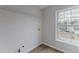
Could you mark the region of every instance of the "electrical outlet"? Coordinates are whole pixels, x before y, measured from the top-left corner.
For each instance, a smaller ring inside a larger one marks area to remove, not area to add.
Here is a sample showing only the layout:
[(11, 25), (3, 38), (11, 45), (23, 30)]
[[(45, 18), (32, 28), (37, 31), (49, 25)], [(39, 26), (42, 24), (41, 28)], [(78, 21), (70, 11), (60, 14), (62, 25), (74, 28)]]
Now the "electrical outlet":
[(24, 44), (22, 47), (24, 48)]
[(40, 31), (40, 28), (38, 28), (38, 31)]

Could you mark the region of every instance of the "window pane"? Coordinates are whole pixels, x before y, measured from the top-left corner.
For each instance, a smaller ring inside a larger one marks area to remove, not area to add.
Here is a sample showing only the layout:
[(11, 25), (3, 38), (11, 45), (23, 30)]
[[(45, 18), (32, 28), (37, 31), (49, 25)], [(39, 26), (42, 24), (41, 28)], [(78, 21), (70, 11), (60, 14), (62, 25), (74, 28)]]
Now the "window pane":
[(79, 18), (75, 17), (76, 18), (72, 18), (72, 24), (75, 25), (79, 25)]
[(71, 14), (71, 10), (67, 10), (66, 12), (65, 10), (65, 18), (68, 17), (66, 18), (70, 18)]
[(64, 12), (59, 12), (58, 14), (58, 18), (64, 18)]
[(77, 9), (72, 9), (72, 17), (78, 17), (79, 15), (79, 8), (75, 8)]

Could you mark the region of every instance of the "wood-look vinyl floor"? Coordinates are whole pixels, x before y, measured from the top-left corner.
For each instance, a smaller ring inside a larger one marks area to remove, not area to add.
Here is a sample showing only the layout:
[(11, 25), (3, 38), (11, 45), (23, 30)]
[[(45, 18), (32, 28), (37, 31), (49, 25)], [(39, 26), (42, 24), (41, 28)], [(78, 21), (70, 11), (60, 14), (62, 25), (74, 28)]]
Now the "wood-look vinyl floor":
[(29, 52), (30, 53), (64, 53), (60, 51), (50, 47), (43, 44), (41, 45)]

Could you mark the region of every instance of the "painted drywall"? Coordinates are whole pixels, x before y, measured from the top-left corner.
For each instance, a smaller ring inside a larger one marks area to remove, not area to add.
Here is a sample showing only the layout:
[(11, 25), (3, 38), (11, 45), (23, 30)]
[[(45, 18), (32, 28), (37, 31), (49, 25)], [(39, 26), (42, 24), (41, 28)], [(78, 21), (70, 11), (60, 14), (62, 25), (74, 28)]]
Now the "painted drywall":
[[(6, 52), (10, 53), (8, 52), (17, 52), (19, 48), (23, 49), (20, 51), (23, 52), (29, 50), (33, 47), (39, 44), (40, 44), (41, 40), (41, 31), (38, 31), (38, 28), (42, 29), (41, 28), (41, 18), (39, 18), (35, 16), (35, 17), (31, 15), (31, 16), (27, 14), (22, 14), (17, 12), (11, 11), (13, 12), (9, 11), (5, 10), (7, 9), (3, 10), (5, 9), (0, 9), (0, 52), (5, 53)], [(22, 47), (23, 44), (24, 46), (24, 48), (20, 48)]]
[(58, 5), (60, 6), (57, 5), (53, 6), (55, 5), (48, 7), (42, 10), (43, 20), (42, 25), (43, 23), (43, 32), (42, 30), (43, 34), (43, 37), (42, 35), (43, 38), (42, 37), (43, 41), (44, 43), (50, 46), (60, 50), (64, 52), (72, 52), (70, 53), (75, 52), (79, 52), (79, 46), (75, 46), (75, 45), (68, 44), (61, 42), (56, 41), (55, 34), (55, 29), (56, 31), (55, 26), (56, 14), (56, 10), (63, 9), (68, 7), (72, 7), (73, 6), (63, 5)]
[(36, 17), (41, 18), (41, 14), (40, 9), (33, 5), (3, 5), (1, 8), (11, 11), (12, 11), (24, 14), (28, 14), (28, 15)]

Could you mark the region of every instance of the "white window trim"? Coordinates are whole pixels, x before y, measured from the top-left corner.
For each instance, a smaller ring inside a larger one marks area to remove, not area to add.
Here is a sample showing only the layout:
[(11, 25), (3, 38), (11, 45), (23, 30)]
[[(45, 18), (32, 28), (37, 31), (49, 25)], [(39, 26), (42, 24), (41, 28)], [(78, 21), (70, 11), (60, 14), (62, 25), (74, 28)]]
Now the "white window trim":
[(70, 9), (79, 8), (79, 6), (75, 6), (71, 7), (58, 10), (56, 10), (55, 18), (56, 16), (55, 21), (55, 35), (56, 41), (61, 42), (67, 44), (74, 45), (75, 46), (79, 46), (79, 41), (77, 40), (78, 41), (71, 39), (65, 39), (65, 37), (63, 41), (63, 39), (59, 39), (58, 36), (58, 26), (57, 25), (58, 21), (57, 16), (57, 12), (58, 12)]

